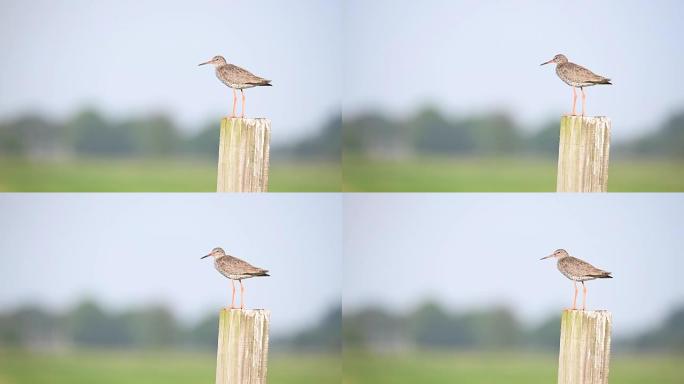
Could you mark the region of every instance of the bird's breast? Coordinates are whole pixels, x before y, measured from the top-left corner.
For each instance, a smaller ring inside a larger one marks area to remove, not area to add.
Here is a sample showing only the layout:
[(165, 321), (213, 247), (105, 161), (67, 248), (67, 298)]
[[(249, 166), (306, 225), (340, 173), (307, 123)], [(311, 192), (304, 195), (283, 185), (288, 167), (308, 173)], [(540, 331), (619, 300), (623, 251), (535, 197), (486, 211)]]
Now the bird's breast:
[(217, 70), (215, 73), (217, 78), (224, 84), (229, 87), (232, 88), (237, 88), (230, 80), (224, 76), (223, 76), (221, 72)]
[(564, 267), (564, 266), (561, 262), (557, 263), (557, 267), (560, 272), (569, 279), (575, 281), (580, 281), (576, 275), (570, 272), (568, 268)]

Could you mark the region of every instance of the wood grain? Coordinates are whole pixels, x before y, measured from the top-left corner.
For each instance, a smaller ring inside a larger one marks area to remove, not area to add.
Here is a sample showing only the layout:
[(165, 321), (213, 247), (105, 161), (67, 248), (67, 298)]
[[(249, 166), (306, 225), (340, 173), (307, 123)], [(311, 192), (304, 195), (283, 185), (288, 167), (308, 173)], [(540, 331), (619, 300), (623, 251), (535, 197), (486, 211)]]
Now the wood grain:
[(609, 311), (595, 311), (565, 310), (562, 315), (561, 323), (560, 346), (558, 377), (558, 384), (608, 384), (611, 336), (612, 317)]
[(271, 123), (269, 119), (262, 119), (224, 118), (221, 122), (218, 161), (217, 192), (266, 192), (268, 188), (269, 162)]
[(561, 121), (557, 181), (557, 192), (607, 192), (611, 121), (606, 117), (562, 116)]
[(264, 310), (254, 310), (224, 309), (220, 312), (216, 375), (216, 384), (265, 384), (267, 379), (267, 369), (269, 334), (270, 311)]

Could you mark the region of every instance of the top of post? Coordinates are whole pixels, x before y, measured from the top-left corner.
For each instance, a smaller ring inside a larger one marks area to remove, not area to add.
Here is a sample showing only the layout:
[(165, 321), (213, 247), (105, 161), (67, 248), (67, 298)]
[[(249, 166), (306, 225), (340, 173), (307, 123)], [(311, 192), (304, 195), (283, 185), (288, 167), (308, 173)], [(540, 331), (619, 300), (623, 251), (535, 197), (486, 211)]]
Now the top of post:
[(262, 309), (253, 309), (225, 308), (221, 308), (221, 314), (238, 314), (246, 316), (251, 317), (259, 315), (266, 316), (270, 316), (270, 310)]
[(573, 121), (577, 121), (577, 120), (589, 122), (600, 121), (605, 121), (610, 122), (610, 118), (606, 116), (592, 116), (572, 115), (562, 115), (561, 117), (561, 121), (568, 120)]
[(244, 122), (248, 124), (254, 124), (259, 122), (263, 123), (270, 124), (270, 119), (261, 117), (259, 118), (254, 118), (228, 117), (224, 117), (223, 119), (222, 117), (222, 122)]
[(572, 309), (565, 309), (564, 308), (563, 313), (569, 312), (567, 313), (576, 312), (582, 312), (590, 314), (597, 313), (611, 313), (607, 310), (602, 309), (596, 310), (590, 310)]
[(611, 312), (607, 310), (581, 310), (577, 309), (575, 310), (569, 309), (565, 309), (562, 313), (562, 319), (572, 320), (575, 319), (594, 319), (598, 320), (603, 319), (611, 320), (612, 316)]

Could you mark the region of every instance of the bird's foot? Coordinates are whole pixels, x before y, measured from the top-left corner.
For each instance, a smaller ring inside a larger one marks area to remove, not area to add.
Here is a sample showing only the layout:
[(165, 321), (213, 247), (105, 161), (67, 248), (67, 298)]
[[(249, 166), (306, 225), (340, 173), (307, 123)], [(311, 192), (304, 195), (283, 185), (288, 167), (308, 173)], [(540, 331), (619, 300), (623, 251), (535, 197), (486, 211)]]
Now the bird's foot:
[(234, 114), (232, 115), (231, 115), (227, 117), (229, 119), (233, 119), (238, 117), (234, 115)]
[(573, 307), (571, 308), (564, 308), (564, 310), (573, 311), (577, 310), (577, 308)]

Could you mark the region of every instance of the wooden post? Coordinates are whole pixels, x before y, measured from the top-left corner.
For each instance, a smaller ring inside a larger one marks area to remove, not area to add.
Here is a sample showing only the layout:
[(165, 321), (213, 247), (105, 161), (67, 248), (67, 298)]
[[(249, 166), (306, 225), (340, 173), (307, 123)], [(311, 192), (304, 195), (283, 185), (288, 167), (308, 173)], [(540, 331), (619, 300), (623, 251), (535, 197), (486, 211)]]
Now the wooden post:
[(612, 317), (610, 312), (604, 310), (596, 311), (565, 310), (562, 315), (561, 325), (558, 384), (608, 384), (610, 350)]
[(608, 171), (611, 121), (606, 117), (562, 116), (561, 121), (557, 181), (557, 192), (607, 192)]
[(224, 118), (221, 122), (218, 162), (217, 192), (264, 192), (268, 190), (269, 157), (271, 128), (270, 120), (261, 118), (256, 119)]
[(266, 384), (270, 311), (264, 310), (256, 310), (224, 309), (220, 311), (216, 375), (216, 384)]

